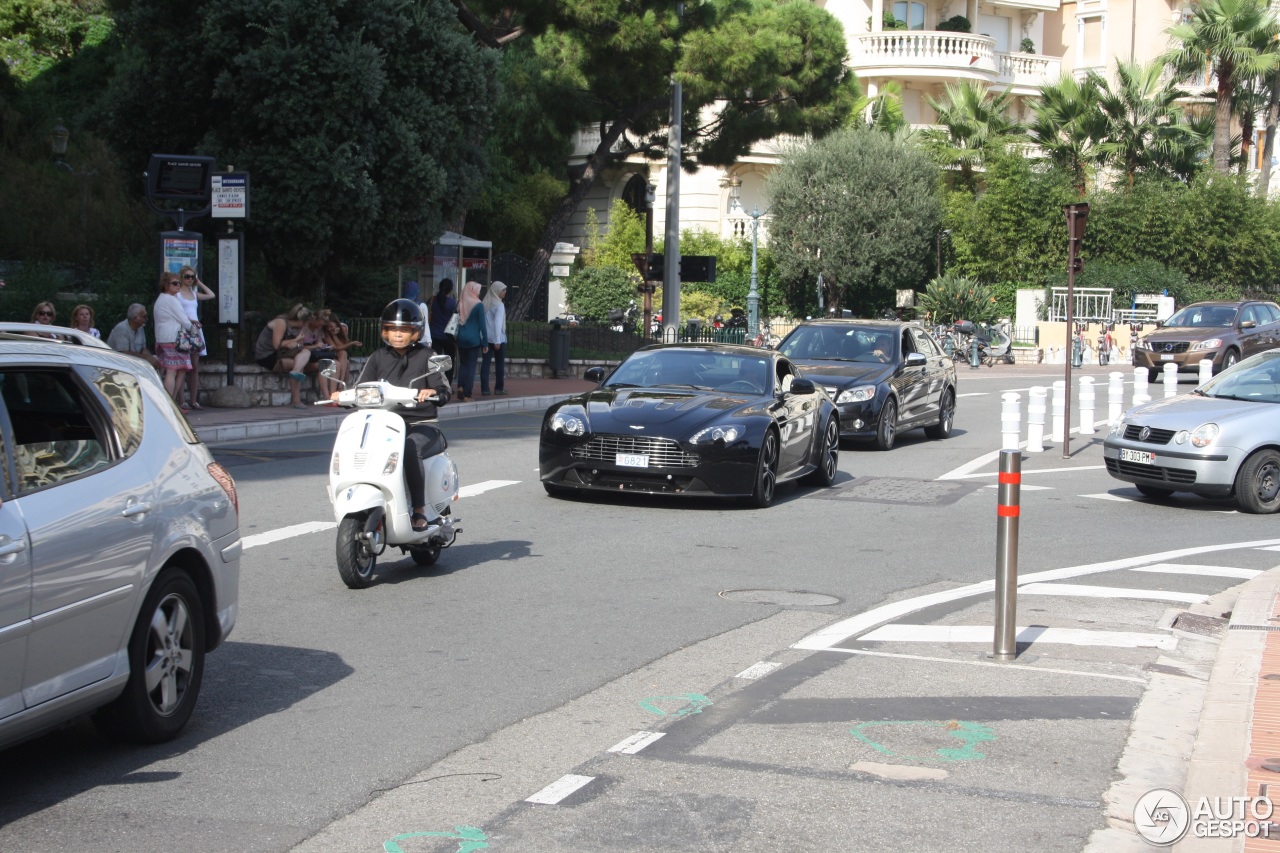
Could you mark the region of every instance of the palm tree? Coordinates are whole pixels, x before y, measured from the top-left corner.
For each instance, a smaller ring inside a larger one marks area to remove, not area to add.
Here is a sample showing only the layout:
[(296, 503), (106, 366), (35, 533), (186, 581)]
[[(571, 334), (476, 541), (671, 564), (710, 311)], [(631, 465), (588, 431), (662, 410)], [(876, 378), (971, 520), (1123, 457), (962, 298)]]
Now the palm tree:
[(1213, 149), (1214, 169), (1225, 174), (1229, 171), (1231, 155), (1230, 141), (1232, 108), (1240, 81), (1249, 77), (1268, 76), (1280, 68), (1280, 57), (1275, 36), (1280, 29), (1266, 5), (1258, 0), (1203, 0), (1194, 9), (1190, 20), (1169, 28), (1168, 33), (1176, 43), (1161, 57), (1186, 79), (1209, 68), (1216, 78)]
[(1159, 60), (1146, 65), (1119, 61), (1117, 68), (1115, 89), (1096, 72), (1090, 72), (1091, 83), (1098, 90), (1098, 105), (1106, 119), (1105, 136), (1097, 148), (1103, 161), (1124, 173), (1127, 184), (1132, 187), (1137, 172), (1162, 172), (1174, 175), (1173, 163), (1182, 164), (1203, 149), (1203, 138), (1185, 121), (1178, 99), (1187, 96), (1170, 81), (1162, 80), (1166, 68)]
[(1085, 196), (1090, 166), (1102, 161), (1104, 156), (1101, 146), (1107, 131), (1107, 118), (1100, 109), (1100, 93), (1097, 83), (1097, 75), (1092, 75), (1079, 82), (1072, 76), (1061, 77), (1057, 82), (1042, 86), (1039, 100), (1034, 105), (1035, 117), (1029, 128), (1031, 140), (1040, 146), (1050, 160), (1070, 173), (1075, 187), (1081, 197)]
[(926, 96), (926, 100), (937, 116), (936, 126), (922, 131), (920, 137), (923, 145), (944, 168), (957, 169), (960, 185), (976, 191), (976, 170), (981, 167), (984, 157), (997, 152), (1025, 134), (1025, 128), (1008, 114), (1010, 95), (1009, 91), (994, 95), (982, 85), (971, 81), (947, 84), (944, 98), (939, 100)]
[(909, 128), (902, 105), (902, 87), (898, 81), (889, 81), (882, 84), (875, 96), (869, 97), (863, 94), (859, 84), (853, 110), (851, 110), (849, 123), (854, 126), (868, 127), (893, 136)]

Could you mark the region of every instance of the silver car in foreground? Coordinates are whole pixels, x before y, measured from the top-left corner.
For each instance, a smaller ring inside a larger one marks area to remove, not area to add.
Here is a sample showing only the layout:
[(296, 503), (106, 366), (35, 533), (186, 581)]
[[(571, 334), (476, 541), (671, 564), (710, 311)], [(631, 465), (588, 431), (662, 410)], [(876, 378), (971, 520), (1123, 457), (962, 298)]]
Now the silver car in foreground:
[(1109, 474), (1132, 484), (1145, 496), (1162, 499), (1180, 490), (1206, 496), (1233, 497), (1241, 510), (1250, 513), (1273, 513), (1280, 509), (1280, 349), (1271, 349), (1240, 362), (1191, 392), (1130, 408), (1112, 428), (1104, 443), (1104, 457)]
[(181, 416), (149, 363), (117, 353), (88, 335), (46, 325), (0, 324), (0, 611), (0, 748), (90, 712), (107, 735), (140, 742), (160, 742), (178, 735), (190, 716), (198, 697), (206, 655), (226, 638), (236, 621), (241, 546), (235, 485)]

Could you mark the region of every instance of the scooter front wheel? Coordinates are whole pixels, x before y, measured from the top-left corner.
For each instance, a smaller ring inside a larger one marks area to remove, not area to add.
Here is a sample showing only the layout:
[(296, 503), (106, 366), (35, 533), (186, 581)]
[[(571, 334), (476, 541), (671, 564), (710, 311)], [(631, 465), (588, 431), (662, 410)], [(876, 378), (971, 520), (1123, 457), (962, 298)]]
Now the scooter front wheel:
[[(344, 583), (351, 589), (362, 589), (370, 586), (376, 563), (376, 554), (364, 536), (364, 519), (358, 516), (350, 515), (343, 518), (338, 527), (336, 553), (339, 573)], [(379, 537), (384, 534), (381, 523), (374, 535)]]

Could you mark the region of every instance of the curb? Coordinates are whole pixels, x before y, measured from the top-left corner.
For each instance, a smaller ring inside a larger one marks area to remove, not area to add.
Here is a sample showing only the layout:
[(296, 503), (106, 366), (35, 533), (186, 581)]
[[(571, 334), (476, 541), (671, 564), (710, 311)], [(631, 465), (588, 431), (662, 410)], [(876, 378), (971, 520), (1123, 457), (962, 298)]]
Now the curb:
[[(210, 446), (249, 439), (268, 438), (320, 433), (335, 430), (349, 412), (344, 410), (338, 413), (289, 419), (275, 419), (225, 424), (213, 424), (192, 427), (202, 442)], [(544, 408), (572, 394), (554, 394), (448, 404), (439, 410), (439, 420), (444, 421), (470, 417)]]

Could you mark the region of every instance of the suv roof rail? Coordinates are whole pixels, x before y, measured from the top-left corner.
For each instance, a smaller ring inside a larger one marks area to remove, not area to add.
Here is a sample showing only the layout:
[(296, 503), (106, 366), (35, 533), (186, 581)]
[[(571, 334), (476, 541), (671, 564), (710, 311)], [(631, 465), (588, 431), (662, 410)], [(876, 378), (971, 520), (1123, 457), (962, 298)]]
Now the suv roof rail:
[(63, 344), (91, 346), (106, 349), (110, 349), (105, 342), (85, 332), (67, 327), (33, 323), (6, 323), (0, 323), (0, 338), (8, 340), (20, 340), (26, 342), (47, 342), (53, 344)]

